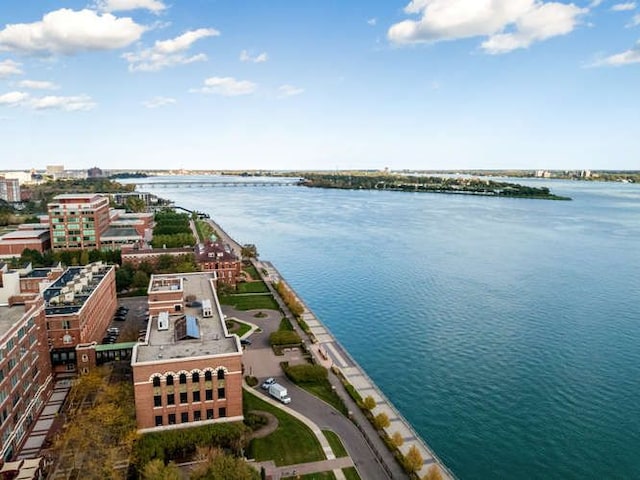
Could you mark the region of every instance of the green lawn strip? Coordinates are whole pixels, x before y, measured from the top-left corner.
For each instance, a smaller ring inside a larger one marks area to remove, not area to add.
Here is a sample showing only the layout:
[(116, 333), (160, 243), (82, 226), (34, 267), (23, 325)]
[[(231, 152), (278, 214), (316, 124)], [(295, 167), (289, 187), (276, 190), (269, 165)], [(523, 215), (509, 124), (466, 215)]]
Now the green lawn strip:
[(332, 471), (328, 471), (326, 472), (321, 472), (303, 475), (298, 475), (291, 477), (282, 477), (283, 480), (293, 480), (297, 479), (312, 480), (336, 480), (336, 478)]
[(268, 293), (269, 289), (265, 283), (261, 281), (254, 281), (252, 282), (244, 282), (238, 283), (237, 288), (237, 294), (252, 293)]
[(331, 385), (327, 379), (324, 382), (316, 384), (302, 383), (298, 384), (298, 386), (332, 406), (339, 412), (346, 416), (347, 414), (347, 410), (345, 405), (336, 392), (332, 390)]
[(347, 457), (348, 453), (343, 445), (341, 440), (337, 434), (332, 431), (328, 430), (321, 430), (327, 439), (328, 443), (329, 443), (334, 454), (338, 458), (343, 457)]
[(264, 401), (247, 391), (243, 391), (244, 411), (256, 410), (265, 411), (273, 414), (278, 420), (278, 429), (266, 437), (252, 440), (248, 449), (249, 456), (258, 461), (273, 460), (277, 466), (289, 465), (326, 460), (323, 450), (318, 440), (309, 428), (301, 422), (278, 408)]
[(227, 327), (230, 333), (233, 333), (241, 337), (251, 329), (251, 325), (248, 324), (239, 320), (233, 319), (235, 320), (227, 320)]
[(272, 295), (269, 294), (265, 295), (221, 295), (219, 298), (221, 304), (234, 306), (235, 309), (243, 311), (255, 309), (274, 310), (279, 310), (278, 305)]
[(361, 480), (361, 478), (358, 473), (355, 467), (350, 467), (342, 469), (342, 471), (346, 478), (346, 480)]
[(258, 272), (253, 265), (246, 265), (248, 266), (243, 266), (242, 270), (250, 275), (253, 280), (258, 280), (261, 278)]

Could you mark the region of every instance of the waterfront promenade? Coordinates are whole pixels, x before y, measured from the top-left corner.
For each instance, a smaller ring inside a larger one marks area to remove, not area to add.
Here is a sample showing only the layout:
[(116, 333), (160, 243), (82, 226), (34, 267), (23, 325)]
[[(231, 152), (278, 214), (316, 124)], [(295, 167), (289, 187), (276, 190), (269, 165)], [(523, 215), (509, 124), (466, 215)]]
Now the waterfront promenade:
[[(418, 435), (407, 420), (403, 417), (364, 371), (341, 345), (295, 292), (271, 262), (254, 260), (254, 265), (260, 273), (264, 275), (264, 279), (282, 309), (293, 320), (293, 317), (274, 290), (272, 286), (282, 281), (304, 307), (302, 318), (308, 325), (313, 337), (309, 349), (316, 362), (330, 369), (335, 368), (356, 390), (364, 398), (371, 396), (377, 404), (372, 411), (374, 416), (384, 412), (391, 422), (385, 431), (390, 437), (398, 431), (404, 442), (399, 448), (404, 456), (415, 445), (423, 459), (423, 466), (417, 473), (421, 479), (433, 464), (438, 465), (444, 479), (455, 479), (454, 475), (439, 459), (427, 444)], [(405, 474), (374, 428), (344, 388), (341, 381), (335, 375), (330, 375), (329, 379), (346, 404), (357, 427), (378, 461), (384, 468), (389, 478), (407, 478)], [(231, 238), (218, 224), (209, 219), (209, 223), (217, 232), (221, 240), (229, 245), (240, 255), (241, 245)], [(293, 321), (295, 327), (299, 330), (297, 322)]]

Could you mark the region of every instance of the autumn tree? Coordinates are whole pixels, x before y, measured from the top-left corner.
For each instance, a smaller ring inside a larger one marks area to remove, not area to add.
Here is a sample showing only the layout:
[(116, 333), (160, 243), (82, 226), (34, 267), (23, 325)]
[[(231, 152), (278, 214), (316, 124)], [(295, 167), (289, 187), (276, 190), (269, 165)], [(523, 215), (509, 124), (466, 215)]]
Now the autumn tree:
[(221, 449), (211, 448), (205, 451), (199, 449), (197, 454), (201, 459), (204, 454), (205, 460), (200, 466), (195, 468), (190, 476), (190, 480), (215, 480), (219, 479), (232, 480), (256, 480), (260, 479), (260, 474), (242, 459), (224, 453)]
[(405, 456), (404, 460), (406, 468), (411, 472), (417, 472), (422, 466), (424, 462), (423, 458), (418, 449), (415, 445), (412, 445)]
[(375, 416), (374, 420), (374, 424), (377, 429), (382, 429), (386, 428), (390, 425), (390, 421), (388, 415), (384, 412), (382, 412)]
[(443, 477), (440, 469), (437, 465), (433, 464), (429, 468), (427, 472), (422, 478), (422, 480), (443, 480)]
[(392, 443), (397, 447), (400, 447), (404, 442), (404, 440), (401, 433), (397, 431), (395, 431), (392, 436), (391, 439)]
[(363, 401), (363, 405), (365, 409), (371, 411), (376, 405), (375, 399), (370, 395), (366, 397), (365, 397)]
[(154, 459), (145, 465), (142, 474), (143, 480), (181, 480), (180, 469), (172, 462), (166, 465), (161, 459)]

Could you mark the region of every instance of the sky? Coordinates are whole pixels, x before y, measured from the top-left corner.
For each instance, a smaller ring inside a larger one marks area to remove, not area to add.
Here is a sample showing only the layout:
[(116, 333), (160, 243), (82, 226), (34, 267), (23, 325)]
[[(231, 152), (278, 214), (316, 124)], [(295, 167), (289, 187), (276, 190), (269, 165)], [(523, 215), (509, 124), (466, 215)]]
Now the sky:
[(577, 0), (573, 3), (541, 0), (326, 0), (293, 2), (282, 0), (4, 0), (0, 5), (0, 170), (40, 168), (59, 163), (70, 169), (269, 169), (640, 169), (640, 1)]

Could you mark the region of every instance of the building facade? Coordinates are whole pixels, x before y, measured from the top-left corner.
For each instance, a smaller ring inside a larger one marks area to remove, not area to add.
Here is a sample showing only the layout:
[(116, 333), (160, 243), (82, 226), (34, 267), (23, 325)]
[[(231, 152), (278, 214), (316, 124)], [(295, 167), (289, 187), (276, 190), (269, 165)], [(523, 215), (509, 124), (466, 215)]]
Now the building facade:
[(209, 423), (242, 420), (242, 349), (237, 336), (228, 333), (215, 291), (215, 275), (211, 273), (190, 273), (170, 275), (153, 275), (148, 289), (150, 318), (145, 340), (133, 346), (132, 361), (137, 424), (139, 431), (146, 432), (174, 428), (182, 428)]
[(0, 459), (7, 461), (12, 458), (26, 439), (26, 435), (42, 409), (52, 389), (52, 375), (48, 351), (43, 298), (39, 295), (34, 295), (22, 305), (0, 306)]
[(4, 200), (10, 203), (15, 203), (21, 201), (21, 193), (20, 189), (19, 180), (14, 178), (5, 178), (4, 176), (0, 176), (0, 199)]
[(109, 325), (117, 306), (115, 283), (115, 267), (98, 262), (82, 267), (70, 267), (53, 283), (43, 291), (45, 306), (46, 327), (52, 367), (55, 373), (74, 372), (78, 371), (78, 362), (76, 351), (77, 345), (100, 341)]
[(209, 242), (202, 244), (198, 244), (195, 249), (196, 262), (203, 271), (215, 271), (218, 284), (223, 283), (227, 285), (235, 287), (242, 274), (242, 262), (235, 254), (232, 248), (228, 245), (218, 241), (219, 242)]
[(109, 226), (109, 198), (98, 194), (63, 194), (55, 197), (48, 207), (51, 240), (53, 249), (101, 249), (101, 236)]

